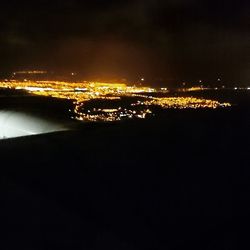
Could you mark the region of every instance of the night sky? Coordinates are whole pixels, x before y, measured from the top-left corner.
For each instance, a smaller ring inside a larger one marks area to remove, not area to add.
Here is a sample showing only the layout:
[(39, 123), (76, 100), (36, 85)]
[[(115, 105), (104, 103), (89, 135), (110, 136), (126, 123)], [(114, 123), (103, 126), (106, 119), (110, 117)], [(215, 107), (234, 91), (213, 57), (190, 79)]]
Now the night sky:
[(195, 81), (200, 79), (212, 81), (219, 78), (230, 84), (241, 83), (250, 84), (250, 2), (242, 0), (238, 1), (189, 0), (88, 0), (26, 1), (2, 0), (0, 4), (1, 11), (0, 22), (0, 72), (30, 69), (42, 69), (60, 72), (77, 71), (87, 77), (118, 78), (129, 78), (144, 77), (150, 79), (169, 81)]

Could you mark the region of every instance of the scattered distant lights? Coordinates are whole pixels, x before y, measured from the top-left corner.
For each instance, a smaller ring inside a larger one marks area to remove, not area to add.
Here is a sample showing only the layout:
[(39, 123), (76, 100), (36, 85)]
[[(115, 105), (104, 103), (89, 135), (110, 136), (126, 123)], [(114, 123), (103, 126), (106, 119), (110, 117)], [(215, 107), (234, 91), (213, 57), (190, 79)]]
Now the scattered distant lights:
[[(231, 103), (221, 103), (217, 101), (207, 99), (190, 97), (154, 97), (159, 93), (167, 93), (170, 91), (166, 88), (157, 89), (153, 88), (140, 86), (129, 86), (123, 83), (84, 82), (74, 82), (76, 83), (57, 81), (28, 81), (5, 80), (4, 82), (0, 82), (0, 88), (6, 88), (26, 91), (34, 95), (50, 97), (61, 99), (71, 100), (74, 105), (74, 109), (69, 111), (72, 112), (72, 118), (81, 121), (90, 121), (94, 122), (99, 121), (110, 122), (136, 118), (139, 119), (144, 119), (151, 115), (154, 115), (154, 108), (158, 107), (162, 109), (213, 109), (230, 107)], [(126, 106), (122, 105), (118, 107), (87, 108), (90, 101), (103, 101), (114, 102), (121, 101), (125, 98), (130, 98), (130, 102)], [(187, 88), (178, 90), (181, 92), (189, 92), (203, 90), (200, 86), (193, 88)], [(144, 81), (144, 77), (140, 80)]]
[(18, 74), (22, 75), (25, 74), (30, 75), (34, 74), (35, 75), (42, 74), (46, 74), (49, 72), (45, 71), (36, 70), (34, 71), (18, 71), (13, 73), (13, 75), (18, 75)]

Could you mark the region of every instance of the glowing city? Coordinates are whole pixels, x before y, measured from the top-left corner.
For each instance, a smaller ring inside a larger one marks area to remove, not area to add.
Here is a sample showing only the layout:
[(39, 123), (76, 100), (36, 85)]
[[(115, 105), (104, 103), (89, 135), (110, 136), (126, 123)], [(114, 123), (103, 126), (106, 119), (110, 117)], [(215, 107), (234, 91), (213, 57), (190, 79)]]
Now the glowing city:
[[(159, 93), (163, 94), (168, 92), (167, 88), (157, 89), (148, 87), (129, 85), (122, 83), (85, 82), (87, 81), (79, 82), (47, 81), (30, 81), (26, 80), (22, 81), (12, 80), (8, 80), (0, 82), (0, 88), (5, 88), (18, 90), (22, 90), (32, 95), (42, 96), (70, 100), (74, 103), (74, 110), (70, 110), (72, 113), (72, 118), (81, 121), (102, 121), (109, 122), (135, 118), (144, 119), (148, 117), (148, 115), (154, 115), (153, 108), (156, 107), (163, 109), (213, 109), (230, 107), (231, 103), (221, 103), (215, 100), (212, 100), (200, 98), (195, 98), (191, 96), (187, 97), (174, 97), (158, 96)], [(110, 105), (101, 105), (99, 108), (88, 105), (92, 101), (106, 101)], [(124, 99), (126, 99), (126, 105), (121, 104)]]

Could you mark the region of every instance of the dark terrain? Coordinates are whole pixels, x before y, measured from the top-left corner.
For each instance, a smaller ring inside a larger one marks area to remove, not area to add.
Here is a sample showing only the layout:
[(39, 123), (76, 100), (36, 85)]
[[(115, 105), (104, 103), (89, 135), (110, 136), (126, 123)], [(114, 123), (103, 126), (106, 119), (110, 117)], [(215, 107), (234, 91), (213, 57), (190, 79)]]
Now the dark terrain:
[(1, 226), (3, 230), (1, 243), (1, 249), (211, 249), (246, 249), (250, 247), (249, 238), (250, 165), (249, 161), (250, 143), (250, 113), (249, 94), (234, 96), (234, 102), (240, 104), (229, 109), (168, 111), (154, 118), (143, 121), (132, 121), (110, 124), (81, 124), (78, 129), (68, 132), (0, 141), (1, 169)]

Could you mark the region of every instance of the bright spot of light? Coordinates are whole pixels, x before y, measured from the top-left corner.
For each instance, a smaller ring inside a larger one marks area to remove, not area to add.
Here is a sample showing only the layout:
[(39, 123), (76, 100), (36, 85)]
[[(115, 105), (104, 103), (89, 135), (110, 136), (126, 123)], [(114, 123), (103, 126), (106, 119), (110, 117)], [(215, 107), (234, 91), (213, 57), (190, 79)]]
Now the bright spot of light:
[(60, 131), (65, 131), (69, 129), (63, 125), (59, 124), (47, 119), (45, 119), (21, 112), (9, 111), (0, 111), (0, 139), (4, 139), (20, 137), (28, 136), (32, 135), (45, 134)]

